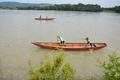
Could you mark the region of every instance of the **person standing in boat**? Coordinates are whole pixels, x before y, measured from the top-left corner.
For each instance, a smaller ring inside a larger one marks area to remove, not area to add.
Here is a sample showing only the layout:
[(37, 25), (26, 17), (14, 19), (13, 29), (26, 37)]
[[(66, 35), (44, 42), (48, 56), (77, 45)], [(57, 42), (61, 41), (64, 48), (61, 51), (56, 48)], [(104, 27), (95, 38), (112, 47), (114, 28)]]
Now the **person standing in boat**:
[(41, 14), (39, 18), (41, 19), (41, 17), (42, 19)]
[(88, 45), (89, 43), (92, 48), (92, 43), (90, 42), (88, 37), (85, 38), (85, 39), (87, 42)]
[(87, 44), (90, 44), (89, 38), (87, 36), (85, 39), (87, 42)]
[(92, 48), (93, 46), (96, 47), (96, 45), (95, 44), (90, 42), (88, 37), (84, 38), (86, 39), (88, 45), (89, 43)]
[(48, 18), (48, 16), (46, 16), (46, 21)]
[(63, 44), (65, 43), (64, 39), (60, 36), (57, 36), (57, 37), (62, 45)]

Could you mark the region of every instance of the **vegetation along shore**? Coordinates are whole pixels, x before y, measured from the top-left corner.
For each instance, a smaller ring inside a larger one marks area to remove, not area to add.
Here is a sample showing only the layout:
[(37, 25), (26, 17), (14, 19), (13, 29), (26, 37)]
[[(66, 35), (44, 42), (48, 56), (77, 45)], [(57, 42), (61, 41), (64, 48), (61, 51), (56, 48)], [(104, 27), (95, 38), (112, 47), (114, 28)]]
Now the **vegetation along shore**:
[(54, 4), (42, 3), (38, 4), (34, 3), (27, 3), (13, 2), (0, 2), (0, 9), (6, 9), (21, 10), (57, 10), (72, 11), (84, 11), (95, 12), (110, 11), (120, 13), (120, 6), (116, 6), (108, 8), (104, 8), (99, 5), (95, 4), (81, 4), (83, 3), (75, 4)]

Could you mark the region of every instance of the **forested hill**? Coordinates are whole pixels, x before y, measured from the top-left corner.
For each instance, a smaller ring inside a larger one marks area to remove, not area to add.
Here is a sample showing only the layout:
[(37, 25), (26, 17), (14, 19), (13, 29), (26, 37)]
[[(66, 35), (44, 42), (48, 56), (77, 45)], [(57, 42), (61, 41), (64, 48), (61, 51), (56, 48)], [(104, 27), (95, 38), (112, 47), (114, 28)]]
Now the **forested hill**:
[(5, 9), (17, 9), (19, 7), (26, 7), (24, 8), (29, 7), (36, 7), (45, 6), (49, 6), (51, 4), (46, 3), (42, 3), (38, 4), (34, 3), (27, 3), (13, 2), (0, 2), (0, 8)]

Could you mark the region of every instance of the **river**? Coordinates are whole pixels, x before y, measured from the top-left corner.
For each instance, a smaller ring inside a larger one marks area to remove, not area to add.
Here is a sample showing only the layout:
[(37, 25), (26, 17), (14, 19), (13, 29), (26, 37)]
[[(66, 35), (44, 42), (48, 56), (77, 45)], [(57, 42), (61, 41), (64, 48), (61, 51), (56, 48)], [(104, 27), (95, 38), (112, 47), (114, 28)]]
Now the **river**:
[[(32, 41), (36, 41), (53, 42), (57, 41), (57, 35), (61, 35), (65, 40), (67, 42), (86, 42), (81, 38), (89, 37), (91, 42), (103, 42), (107, 43), (107, 47), (103, 49), (95, 51), (88, 51), (84, 52), (78, 51), (64, 51), (65, 57), (65, 61), (71, 63), (74, 69), (75, 74), (76, 78), (80, 78), (82, 77), (86, 78), (90, 78), (103, 75), (102, 74), (102, 69), (95, 65), (97, 65), (97, 59), (104, 60), (102, 61), (107, 60), (107, 55), (112, 52), (117, 52), (115, 53), (120, 54), (119, 49), (120, 51), (120, 36), (119, 38), (120, 32), (120, 14), (107, 12), (87, 12), (67, 11), (48, 11), (28, 10), (0, 10), (0, 79), (3, 80), (25, 80), (29, 79), (28, 70), (29, 72), (29, 67), (28, 63), (30, 59), (31, 61), (33, 66), (38, 66), (41, 61), (44, 60), (46, 55), (50, 56), (57, 52), (50, 50), (39, 48), (31, 44)], [(55, 20), (51, 21), (38, 21), (33, 18), (38, 17), (41, 15), (43, 17), (47, 16), (56, 18)]]

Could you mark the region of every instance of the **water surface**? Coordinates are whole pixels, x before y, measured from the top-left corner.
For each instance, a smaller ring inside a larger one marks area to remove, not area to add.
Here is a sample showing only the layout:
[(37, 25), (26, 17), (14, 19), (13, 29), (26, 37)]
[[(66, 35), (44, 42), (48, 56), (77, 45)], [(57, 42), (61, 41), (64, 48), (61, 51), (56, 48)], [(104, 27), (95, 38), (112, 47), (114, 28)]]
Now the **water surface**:
[[(64, 11), (45, 11), (19, 10), (0, 10), (0, 79), (7, 80), (24, 80), (28, 79), (28, 69), (29, 71), (28, 61), (31, 60), (34, 66), (37, 66), (39, 62), (43, 60), (45, 55), (46, 54), (53, 55), (55, 51), (38, 48), (30, 43), (33, 41), (49, 41), (53, 42), (57, 41), (56, 36), (59, 35), (63, 36), (63, 37), (66, 41), (67, 42), (86, 42), (80, 38), (90, 37), (91, 42), (106, 42), (108, 46), (104, 49), (103, 49), (96, 51), (91, 52), (91, 51), (84, 52), (76, 51), (78, 52), (73, 51), (73, 52), (70, 51), (64, 52), (66, 57), (66, 61), (72, 64), (74, 69), (75, 69), (75, 76), (77, 77), (81, 76), (87, 78), (91, 77), (100, 76), (102, 75), (102, 70), (98, 67), (96, 65), (96, 60), (99, 59), (106, 60), (109, 53), (109, 52), (114, 51), (118, 51), (119, 53), (120, 47), (120, 36), (119, 38), (120, 32), (120, 14), (114, 13), (110, 13), (102, 12), (98, 13), (90, 12), (84, 12)], [(38, 17), (40, 16), (38, 15), (53, 17), (57, 18), (56, 19), (52, 21), (37, 21), (33, 18)]]

